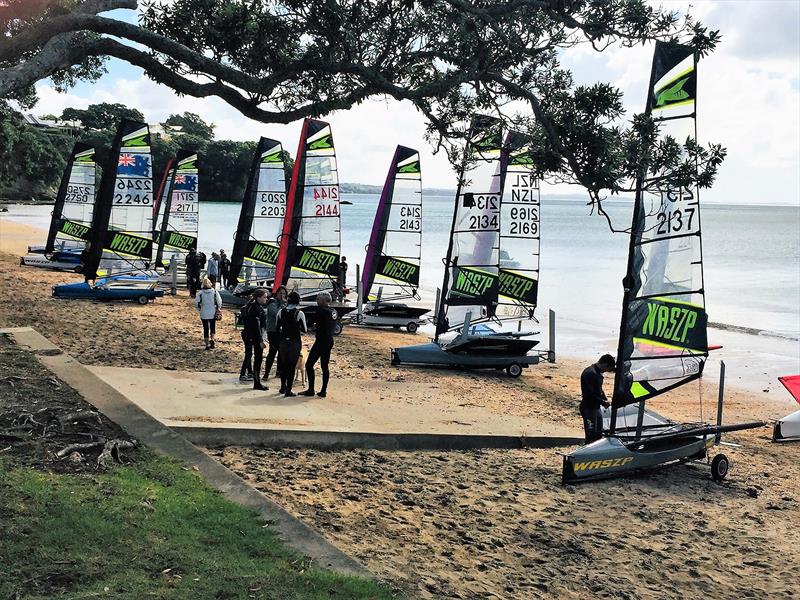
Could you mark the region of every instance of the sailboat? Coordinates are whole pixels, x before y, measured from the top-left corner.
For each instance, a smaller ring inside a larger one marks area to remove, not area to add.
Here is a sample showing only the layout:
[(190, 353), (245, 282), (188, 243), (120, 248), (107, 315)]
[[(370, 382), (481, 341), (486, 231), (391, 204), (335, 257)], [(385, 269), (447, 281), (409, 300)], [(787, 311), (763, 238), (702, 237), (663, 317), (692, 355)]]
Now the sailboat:
[[(722, 426), (722, 392), (719, 401), (717, 423), (675, 423), (646, 411), (645, 406), (650, 399), (700, 379), (708, 354), (700, 209), (697, 187), (674, 184), (661, 173), (646, 173), (638, 177), (631, 225), (627, 270), (623, 281), (624, 295), (611, 410), (603, 438), (564, 456), (562, 478), (565, 483), (621, 474), (671, 463), (708, 459), (710, 447), (719, 442), (722, 433), (764, 426), (761, 422)], [(696, 139), (696, 115), (697, 55), (692, 47), (657, 41), (652, 65), (647, 112), (659, 123), (662, 132), (678, 140)], [(729, 464), (724, 454), (717, 454), (711, 462), (712, 477), (719, 481), (727, 475)], [(673, 91), (680, 81), (682, 93)]]
[[(800, 441), (800, 409), (777, 421), (773, 430), (773, 441)], [(779, 380), (789, 392), (796, 401), (800, 404), (800, 375), (779, 377)]]
[[(151, 268), (153, 241), (153, 196), (152, 163), (149, 128), (146, 123), (125, 119), (119, 125), (102, 178), (88, 238), (89, 254), (83, 269), (86, 283), (58, 285), (53, 288), (54, 297), (77, 298), (135, 300), (144, 305), (155, 297), (163, 296), (163, 291), (155, 289), (158, 274)], [(88, 283), (95, 279), (94, 286)]]
[(286, 184), (282, 143), (278, 141), (263, 137), (259, 141), (252, 163), (242, 204), (231, 257), (230, 279), (236, 281), (240, 291), (253, 286), (271, 286), (273, 282), (279, 247), (278, 240), (282, 231), (286, 209)]
[(45, 246), (29, 247), (29, 254), (20, 258), (20, 265), (80, 272), (80, 253), (84, 248), (89, 235), (95, 201), (96, 170), (95, 150), (92, 146), (78, 142), (73, 147), (60, 183), (52, 213), (48, 235)]
[[(449, 247), (445, 260), (444, 281), (437, 305), (435, 339), (429, 343), (392, 349), (392, 364), (403, 364), (505, 370), (512, 377), (520, 376), (524, 368), (539, 362), (541, 358), (556, 359), (553, 348), (542, 354), (528, 354), (539, 343), (532, 332), (497, 331), (496, 326), (509, 321), (517, 321), (521, 330), (522, 321), (532, 319), (538, 288), (539, 194), (526, 137), (511, 133), (504, 144), (500, 120), (480, 115), (473, 118), (469, 131), (465, 162), (456, 196)], [(513, 268), (501, 262), (501, 249), (516, 253), (518, 257)], [(505, 189), (506, 177), (511, 172), (510, 185)], [(445, 335), (457, 331), (455, 338), (445, 339)]]
[[(153, 210), (154, 227), (153, 232), (153, 253), (151, 266), (159, 271), (168, 271), (174, 259), (176, 283), (186, 283), (185, 258), (191, 248), (197, 250), (199, 222), (198, 175), (198, 156), (196, 152), (184, 150), (168, 163), (155, 199)], [(161, 283), (172, 283), (174, 274), (165, 272), (158, 278)]]
[(375, 326), (405, 327), (411, 334), (424, 322), (421, 318), (430, 309), (406, 304), (402, 300), (419, 299), (417, 293), (420, 277), (422, 226), (422, 196), (420, 158), (417, 150), (398, 145), (393, 156), (377, 208), (360, 283), (359, 303), (367, 302), (359, 312), (357, 322), (364, 325)]
[[(304, 301), (313, 301), (318, 293), (324, 291), (331, 292), (334, 298), (342, 298), (345, 292), (339, 288), (341, 245), (339, 183), (335, 148), (330, 124), (316, 119), (305, 119), (286, 200), (285, 214), (280, 235), (273, 288), (283, 285), (298, 292)], [(341, 317), (356, 308), (335, 301), (332, 305), (337, 323), (336, 331), (341, 331)], [(314, 306), (310, 306), (305, 313), (313, 318)]]

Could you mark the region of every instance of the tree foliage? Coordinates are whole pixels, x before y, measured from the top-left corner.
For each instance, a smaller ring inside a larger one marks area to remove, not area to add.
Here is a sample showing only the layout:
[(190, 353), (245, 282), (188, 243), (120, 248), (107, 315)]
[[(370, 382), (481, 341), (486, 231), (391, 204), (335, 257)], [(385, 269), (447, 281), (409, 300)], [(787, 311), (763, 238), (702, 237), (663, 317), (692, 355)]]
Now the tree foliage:
[(181, 115), (175, 114), (169, 116), (164, 123), (170, 126), (177, 126), (181, 127), (181, 133), (194, 136), (204, 140), (210, 140), (214, 138), (214, 125), (206, 123), (199, 115), (189, 112), (185, 112)]
[(61, 121), (78, 121), (86, 129), (106, 130), (115, 129), (120, 121), (125, 118), (141, 121), (144, 121), (144, 115), (138, 110), (134, 108), (130, 108), (120, 103), (100, 103), (91, 105), (85, 109), (66, 108), (62, 112)]
[[(351, 107), (374, 96), (408, 100), (429, 119), (429, 139), (457, 165), (468, 118), (476, 112), (492, 112), (531, 135), (542, 174), (586, 187), (595, 202), (605, 194), (625, 191), (640, 172), (655, 169), (682, 177), (689, 173), (686, 146), (683, 153), (658, 151), (655, 125), (640, 115), (624, 127), (621, 91), (608, 84), (576, 85), (569, 70), (561, 67), (561, 55), (578, 45), (590, 45), (599, 52), (611, 45), (630, 47), (652, 40), (676, 40), (692, 45), (701, 55), (713, 50), (720, 37), (685, 15), (655, 7), (644, 0), (503, 0), (480, 2), (459, 0), (164, 0), (34, 0), (26, 11), (0, 21), (9, 43), (0, 51), (0, 95), (24, 95), (35, 81), (48, 76), (65, 86), (78, 77), (98, 77), (101, 57), (116, 57), (142, 68), (152, 78), (183, 94), (199, 97), (217, 96), (248, 117), (265, 122), (286, 123)], [(701, 161), (697, 182), (710, 183), (725, 153), (719, 146), (692, 149)], [(109, 8), (136, 8), (141, 6), (139, 26), (98, 15)], [(13, 9), (21, 0), (4, 0)]]

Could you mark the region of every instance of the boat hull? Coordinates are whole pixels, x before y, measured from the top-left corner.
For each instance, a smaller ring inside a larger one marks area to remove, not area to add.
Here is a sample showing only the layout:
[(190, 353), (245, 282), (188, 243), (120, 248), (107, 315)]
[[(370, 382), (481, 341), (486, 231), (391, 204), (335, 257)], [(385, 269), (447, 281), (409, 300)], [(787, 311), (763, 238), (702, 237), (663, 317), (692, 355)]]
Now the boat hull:
[(123, 280), (111, 280), (108, 285), (101, 283), (92, 287), (85, 282), (79, 283), (58, 285), (52, 287), (52, 295), (57, 298), (68, 299), (84, 299), (100, 301), (134, 301), (140, 304), (146, 304), (156, 298), (164, 296), (164, 291), (155, 289), (155, 282), (142, 279), (140, 284), (135, 279), (127, 279)]
[(20, 265), (53, 270), (76, 272), (80, 272), (80, 254), (65, 252), (56, 252), (48, 256), (43, 253), (33, 253), (20, 257)]
[(782, 441), (800, 441), (800, 410), (799, 410), (777, 421), (774, 427), (773, 434), (773, 441), (779, 442)]
[(415, 332), (419, 326), (426, 322), (421, 317), (431, 310), (423, 307), (416, 307), (398, 303), (382, 303), (376, 306), (368, 304), (365, 308), (358, 322), (361, 325), (375, 327), (389, 327), (398, 328), (405, 327), (410, 332)]
[(713, 443), (713, 437), (706, 440), (705, 436), (692, 436), (687, 438), (673, 439), (665, 441), (643, 439), (641, 444), (634, 446), (625, 443), (617, 437), (606, 437), (578, 449), (563, 457), (562, 483), (570, 483), (624, 475), (672, 463), (707, 458), (707, 444)]
[(430, 366), (475, 369), (504, 369), (516, 364), (523, 368), (539, 363), (539, 356), (515, 353), (489, 352), (461, 352), (448, 350), (434, 342), (395, 348), (391, 350), (392, 365), (404, 365)]

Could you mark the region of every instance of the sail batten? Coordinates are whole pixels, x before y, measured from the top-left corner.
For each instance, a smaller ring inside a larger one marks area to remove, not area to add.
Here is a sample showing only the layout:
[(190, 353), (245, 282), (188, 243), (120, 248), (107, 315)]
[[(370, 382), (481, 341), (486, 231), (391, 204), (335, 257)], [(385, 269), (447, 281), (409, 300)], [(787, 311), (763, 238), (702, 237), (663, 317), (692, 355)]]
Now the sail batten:
[[(612, 404), (615, 408), (646, 400), (700, 378), (708, 352), (699, 198), (698, 187), (672, 184), (662, 173), (645, 173), (638, 178), (633, 213), (617, 363)], [(647, 111), (659, 125), (662, 136), (670, 136), (679, 144), (696, 138), (696, 114), (697, 56), (691, 47), (657, 42), (654, 54)]]

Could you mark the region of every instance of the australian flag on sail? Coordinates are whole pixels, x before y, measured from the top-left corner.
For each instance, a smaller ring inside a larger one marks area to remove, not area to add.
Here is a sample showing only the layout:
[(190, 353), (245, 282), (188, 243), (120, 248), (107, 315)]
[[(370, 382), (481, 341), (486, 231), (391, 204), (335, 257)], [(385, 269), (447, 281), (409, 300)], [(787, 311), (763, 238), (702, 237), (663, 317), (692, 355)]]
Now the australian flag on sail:
[(197, 191), (197, 175), (187, 175), (179, 174), (175, 176), (173, 187), (174, 190), (189, 191)]
[(151, 169), (150, 156), (141, 154), (127, 153), (122, 152), (119, 157), (117, 170), (117, 174), (121, 176), (130, 176), (151, 177)]

